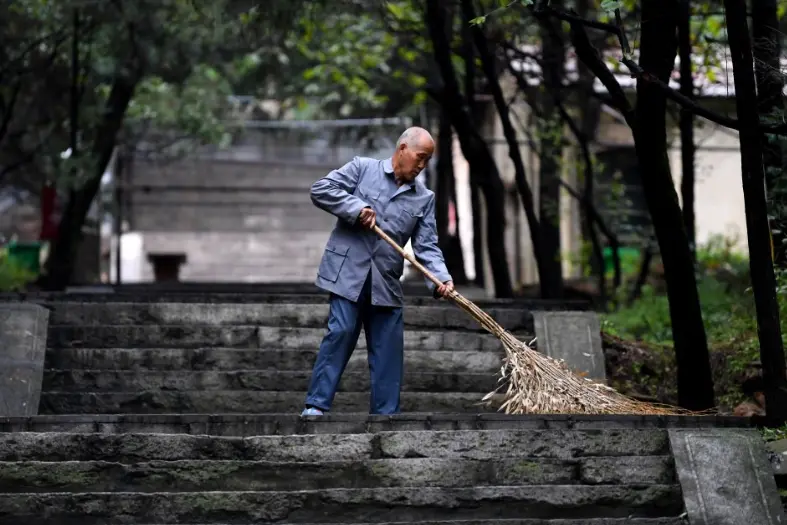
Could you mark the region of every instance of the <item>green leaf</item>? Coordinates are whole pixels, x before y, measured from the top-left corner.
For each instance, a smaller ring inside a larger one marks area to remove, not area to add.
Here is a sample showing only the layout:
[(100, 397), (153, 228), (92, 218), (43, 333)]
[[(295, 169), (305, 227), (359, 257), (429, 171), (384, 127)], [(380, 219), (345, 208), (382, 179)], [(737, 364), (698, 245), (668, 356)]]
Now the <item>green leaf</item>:
[(386, 2), (386, 6), (388, 10), (394, 18), (399, 19), (404, 19), (406, 16), (405, 8), (397, 3), (391, 2)]
[(608, 12), (611, 12), (622, 7), (622, 2), (619, 0), (604, 0), (601, 4), (601, 9)]
[(533, 5), (534, 1), (532, 0), (520, 0), (520, 3), (525, 6), (528, 6)]
[(484, 24), (486, 20), (486, 16), (480, 16), (470, 20), (470, 24), (473, 25), (480, 25)]

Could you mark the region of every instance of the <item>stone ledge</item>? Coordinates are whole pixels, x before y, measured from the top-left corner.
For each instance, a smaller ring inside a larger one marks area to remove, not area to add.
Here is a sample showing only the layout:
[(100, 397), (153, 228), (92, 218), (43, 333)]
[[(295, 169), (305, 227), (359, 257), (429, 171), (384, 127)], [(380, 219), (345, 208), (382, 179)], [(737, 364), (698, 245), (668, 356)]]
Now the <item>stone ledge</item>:
[[(258, 292), (253, 289), (246, 292), (196, 292), (143, 290), (91, 293), (52, 293), (42, 292), (22, 294), (0, 293), (0, 302), (17, 301), (21, 296), (29, 301), (43, 303), (47, 305), (65, 302), (100, 303), (233, 303), (237, 304), (250, 303), (324, 304), (329, 296), (316, 289), (307, 293), (277, 292)], [(483, 308), (488, 307), (511, 308), (531, 310), (570, 310), (581, 311), (590, 309), (590, 304), (585, 301), (568, 301), (525, 299), (481, 299), (473, 302)], [(453, 307), (449, 302), (436, 300), (430, 296), (408, 295), (405, 290), (405, 305), (422, 306), (438, 306)]]
[[(686, 520), (678, 516), (673, 518), (578, 518), (554, 519), (547, 522), (539, 518), (531, 519), (452, 519), (433, 521), (434, 520), (418, 521), (417, 524), (410, 521), (389, 521), (377, 523), (353, 523), (348, 525), (686, 525)], [(334, 523), (308, 523), (307, 525), (337, 525)], [(173, 525), (175, 524), (145, 523), (139, 525)], [(204, 523), (189, 523), (184, 525), (209, 525)]]
[(38, 413), (41, 394), (48, 328), (50, 313), (47, 309), (32, 303), (16, 302), (0, 304), (0, 349), (3, 353), (0, 357), (0, 414), (7, 416), (31, 416)]
[(375, 416), (367, 414), (340, 414), (312, 417), (302, 417), (296, 414), (250, 414), (186, 414), (70, 415), (46, 415), (30, 417), (0, 417), (0, 431), (6, 431), (11, 426), (21, 429), (47, 424), (70, 425), (91, 425), (129, 423), (143, 423), (153, 425), (183, 425), (230, 424), (251, 425), (257, 423), (268, 423), (274, 425), (300, 427), (307, 433), (319, 432), (320, 428), (345, 423), (363, 428), (362, 432), (374, 431), (371, 426), (392, 429), (413, 429), (430, 430), (436, 427), (455, 426), (480, 430), (505, 428), (540, 429), (585, 429), (644, 428), (662, 429), (679, 428), (752, 428), (751, 419), (732, 416), (667, 416), (607, 415), (510, 415), (490, 413), (486, 414), (422, 414), (414, 413), (391, 416)]
[(591, 486), (634, 485), (641, 487), (674, 484), (674, 472), (670, 456), (629, 456), (565, 459), (538, 458), (407, 458), (353, 459), (342, 461), (324, 461), (319, 450), (314, 448), (310, 457), (294, 462), (239, 460), (160, 460), (125, 463), (113, 461), (37, 461), (5, 462), (0, 470), (0, 490), (4, 493), (49, 492), (166, 492), (177, 486), (177, 492), (206, 491), (293, 491), (323, 489), (360, 489), (439, 486), (445, 488), (500, 486), (556, 485)]
[(756, 429), (707, 428), (703, 429), (669, 429), (669, 439), (688, 517), (692, 525), (741, 525), (745, 524), (770, 525), (783, 524), (785, 519), (772, 470), (762, 437)]
[(185, 523), (197, 514), (214, 523), (312, 523), (328, 516), (335, 523), (349, 523), (354, 520), (403, 521), (415, 522), (454, 518), (458, 512), (469, 519), (500, 518), (517, 519), (526, 516), (543, 519), (576, 518), (676, 517), (683, 511), (679, 486), (669, 484), (644, 487), (620, 485), (616, 486), (587, 486), (539, 485), (516, 487), (476, 487), (453, 489), (434, 487), (365, 489), (335, 489), (293, 492), (246, 492), (134, 493), (123, 492), (70, 494), (66, 493), (0, 494), (0, 514), (14, 517), (20, 523), (31, 525), (48, 525), (53, 522), (112, 525), (127, 523), (127, 517), (132, 516), (140, 522)]
[(669, 439), (666, 429), (616, 429), (566, 430), (531, 430), (525, 429), (425, 431), (411, 430), (389, 432), (345, 434), (320, 433), (289, 435), (226, 436), (149, 433), (102, 434), (98, 433), (48, 432), (0, 433), (0, 461), (106, 461), (124, 463), (135, 463), (158, 460), (240, 460), (286, 462), (313, 462), (318, 449), (320, 461), (358, 461), (374, 459), (425, 458), (488, 460), (500, 461), (506, 458), (529, 459), (576, 459), (599, 458), (610, 461), (651, 457), (670, 458)]

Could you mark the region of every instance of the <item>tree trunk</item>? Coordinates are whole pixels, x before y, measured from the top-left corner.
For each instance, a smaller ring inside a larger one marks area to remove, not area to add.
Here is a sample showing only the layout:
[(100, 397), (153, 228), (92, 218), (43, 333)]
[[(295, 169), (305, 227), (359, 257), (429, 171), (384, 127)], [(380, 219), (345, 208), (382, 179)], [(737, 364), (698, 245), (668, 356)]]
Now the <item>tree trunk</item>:
[[(516, 186), (524, 209), (528, 224), (539, 276), (541, 298), (559, 298), (562, 287), (557, 292), (549, 287), (553, 279), (546, 275), (551, 271), (541, 243), (541, 230), (535, 208), (533, 194), (528, 182), (524, 162), (522, 158), (517, 134), (510, 117), (509, 106), (506, 100), (499, 82), (496, 57), (489, 49), (489, 42), (480, 27), (476, 26), (472, 31), (472, 36), (475, 42), (475, 47), (481, 59), (481, 63), (486, 79), (488, 88), (491, 92), (509, 151), (509, 156), (514, 166)], [(464, 22), (470, 27), (470, 21), (477, 17), (471, 0), (462, 0)]]
[[(777, 8), (777, 0), (757, 0), (752, 2), (751, 12), (753, 40), (754, 45), (753, 49), (758, 96), (758, 108), (760, 117), (767, 119), (781, 119), (785, 110), (782, 95), (784, 83), (780, 66), (781, 36)], [(775, 218), (773, 232), (774, 258), (776, 265), (783, 267), (787, 266), (787, 238), (784, 232), (787, 227), (787, 187), (783, 173), (781, 138), (764, 135), (762, 142), (766, 185), (770, 202), (771, 215)]]
[(54, 291), (64, 290), (70, 282), (73, 272), (77, 252), (82, 236), (82, 229), (92, 203), (100, 187), (101, 180), (114, 151), (117, 136), (121, 128), (127, 107), (133, 96), (139, 77), (121, 74), (114, 81), (106, 105), (102, 121), (96, 132), (96, 137), (91, 149), (95, 162), (93, 175), (80, 187), (71, 191), (63, 212), (57, 235), (46, 263), (46, 275), (39, 281), (43, 289)]
[(759, 130), (758, 102), (754, 74), (754, 65), (747, 21), (745, 0), (724, 0), (727, 19), (727, 26), (736, 93), (736, 108), (740, 125), (739, 129), (743, 186), (747, 228), (751, 279), (756, 309), (761, 360), (765, 385), (766, 411), (768, 418), (782, 422), (787, 420), (787, 377), (785, 371), (785, 359), (780, 326), (779, 306), (777, 301), (775, 277), (770, 248), (770, 231), (765, 193), (765, 175), (763, 163), (762, 134)]
[(629, 293), (626, 304), (630, 306), (641, 297), (642, 291), (647, 282), (653, 257), (653, 247), (649, 244), (644, 247), (636, 280)]
[(450, 116), (447, 115), (445, 109), (441, 109), (439, 123), (437, 151), (435, 195), (435, 215), (438, 237), (441, 242), (447, 237), (448, 229), (450, 195), (448, 178), (453, 176), (452, 156), (450, 155), (452, 143), (452, 128), (450, 122)]
[[(714, 408), (714, 394), (707, 342), (700, 305), (692, 257), (677, 196), (671, 175), (667, 149), (666, 120), (666, 96), (658, 87), (641, 78), (637, 83), (634, 136), (644, 193), (661, 253), (665, 274), (677, 367), (679, 404), (684, 408), (697, 410)], [(643, 0), (640, 54), (640, 67), (664, 81), (669, 81), (677, 51), (677, 0)]]
[[(471, 207), (473, 219), (473, 258), (475, 274), (474, 284), (481, 288), (485, 288), (486, 284), (484, 253), (482, 214), (482, 206), (479, 186), (476, 177), (472, 175), (473, 166), (469, 165), (470, 175)], [(462, 53), (465, 65), (464, 86), (465, 101), (470, 107), (471, 114), (475, 122), (481, 121), (486, 112), (478, 104), (475, 99), (476, 90), (475, 83), (476, 76), (475, 51), (470, 35), (471, 27), (462, 25)], [(452, 16), (448, 24), (448, 35), (453, 35)]]
[(426, 0), (425, 20), (433, 46), (435, 60), (440, 70), (443, 83), (443, 99), (445, 110), (451, 115), (452, 123), (460, 142), (464, 156), (469, 162), (471, 175), (475, 180), (483, 193), (486, 204), (486, 224), (487, 248), (494, 281), (495, 293), (498, 298), (509, 298), (514, 295), (506, 256), (505, 233), (505, 200), (504, 187), (493, 158), (485, 142), (478, 132), (468, 108), (467, 101), (463, 100), (452, 61), (452, 54), (449, 41), (445, 34), (446, 12), (441, 0)]
[(483, 229), (481, 221), (482, 208), (480, 190), (475, 178), (471, 175), (470, 179), (471, 199), (471, 208), (473, 216), (473, 260), (475, 273), (474, 284), (481, 288), (485, 288), (486, 284), (486, 280), (484, 260)]
[[(590, 144), (596, 136), (601, 114), (601, 104), (595, 95), (595, 78), (592, 72), (584, 62), (578, 61), (579, 84), (578, 105), (580, 113), (580, 124), (577, 130), (572, 129), (581, 150), (585, 165), (583, 185), (584, 187), (581, 201), (584, 205), (587, 227), (591, 241), (596, 262), (599, 268), (599, 294), (602, 306), (607, 309), (609, 297), (614, 297), (616, 290), (622, 282), (622, 273), (618, 237), (604, 222), (595, 207), (595, 175), (594, 162), (590, 149)], [(614, 271), (612, 293), (607, 292), (605, 265), (602, 247), (595, 232), (597, 224), (600, 229), (605, 230), (608, 244), (612, 252)], [(577, 0), (577, 12), (580, 18), (587, 19), (590, 11), (590, 0)]]
[[(544, 17), (539, 20), (541, 26), (543, 91), (541, 95), (542, 116), (539, 136), (540, 150), (539, 189), (540, 249), (544, 270), (541, 276), (542, 283), (541, 287), (542, 295), (547, 298), (560, 298), (563, 293), (563, 279), (561, 253), (560, 200), (560, 187), (563, 146), (563, 125), (556, 109), (555, 100), (556, 94), (562, 90), (565, 73), (565, 42), (561, 22), (550, 17)], [(551, 2), (551, 7), (560, 8), (561, 0)]]
[(452, 234), (448, 228), (450, 220), (450, 209), (452, 205), (456, 211), (455, 186), (455, 180), (452, 155), (453, 143), (452, 129), (449, 117), (443, 109), (440, 119), (440, 126), (438, 138), (438, 156), (436, 169), (437, 175), (436, 193), (437, 205), (438, 240), (445, 257), (446, 265), (456, 284), (467, 284), (467, 280), (464, 263), (457, 218), (456, 223), (456, 231)]
[[(680, 126), (682, 169), (681, 190), (683, 219), (692, 256), (696, 259), (695, 195), (695, 164), (694, 117), (692, 112), (689, 108), (682, 106), (680, 110)], [(680, 93), (689, 98), (694, 99), (694, 91), (692, 69), (692, 48), (690, 28), (691, 16), (690, 0), (679, 0), (678, 32), (680, 64)]]

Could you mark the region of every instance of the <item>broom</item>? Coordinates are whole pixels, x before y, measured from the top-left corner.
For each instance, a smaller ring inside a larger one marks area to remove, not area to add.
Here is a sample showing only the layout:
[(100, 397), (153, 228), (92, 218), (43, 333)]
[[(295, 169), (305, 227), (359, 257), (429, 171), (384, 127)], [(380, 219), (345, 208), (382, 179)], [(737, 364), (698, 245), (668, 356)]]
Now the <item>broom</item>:
[[(490, 403), (501, 396), (499, 391), (508, 383), (499, 410), (509, 414), (547, 413), (552, 414), (617, 414), (670, 415), (687, 414), (687, 411), (665, 405), (647, 403), (627, 397), (606, 385), (578, 375), (571, 371), (562, 360), (556, 360), (539, 352), (513, 336), (477, 306), (454, 290), (449, 298), (460, 308), (469, 314), (486, 330), (500, 339), (506, 354), (501, 371), (501, 387), (485, 396), (482, 401)], [(376, 233), (437, 286), (442, 286), (442, 282), (402, 248), (376, 224), (373, 229)]]

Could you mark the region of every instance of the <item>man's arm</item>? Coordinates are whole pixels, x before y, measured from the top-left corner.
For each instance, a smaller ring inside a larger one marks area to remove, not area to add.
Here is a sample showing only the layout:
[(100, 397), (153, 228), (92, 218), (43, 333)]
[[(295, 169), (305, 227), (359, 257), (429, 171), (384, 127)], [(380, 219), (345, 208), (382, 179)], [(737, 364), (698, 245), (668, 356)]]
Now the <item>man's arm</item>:
[(313, 184), (310, 191), (311, 199), (315, 206), (353, 225), (363, 209), (371, 206), (353, 194), (358, 184), (361, 170), (359, 157), (355, 158), (340, 168), (333, 171)]
[[(448, 271), (444, 261), (442, 252), (438, 246), (438, 239), (436, 227), (435, 212), (435, 198), (433, 194), (424, 211), (424, 215), (419, 221), (415, 228), (412, 238), (412, 246), (416, 259), (432, 273), (443, 283), (447, 283), (452, 281), (452, 277)], [(426, 285), (434, 295), (436, 287), (434, 283), (426, 278)]]

